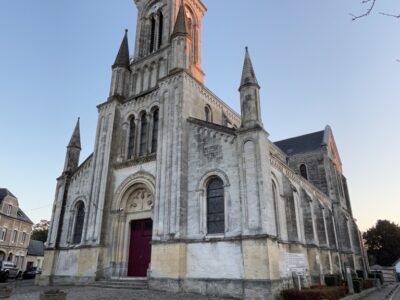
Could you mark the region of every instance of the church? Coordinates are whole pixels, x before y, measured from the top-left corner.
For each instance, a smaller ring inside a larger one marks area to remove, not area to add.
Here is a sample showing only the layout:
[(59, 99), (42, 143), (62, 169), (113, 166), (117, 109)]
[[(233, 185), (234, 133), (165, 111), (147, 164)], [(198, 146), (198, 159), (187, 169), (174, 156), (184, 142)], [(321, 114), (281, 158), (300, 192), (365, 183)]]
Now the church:
[(343, 274), (345, 268), (362, 271), (366, 268), (360, 234), (353, 217), (346, 178), (343, 174), (341, 161), (330, 126), (312, 133), (272, 143), (261, 117), (259, 85), (247, 47), (238, 96), (242, 113), (235, 112), (205, 86), (201, 61), (202, 19), (207, 9), (200, 0), (135, 0), (138, 12), (134, 51), (131, 56), (126, 32), (113, 65), (110, 92), (106, 101), (98, 105), (98, 122), (93, 153), (80, 163), (81, 144), (79, 119), (68, 145), (64, 167), (58, 180), (40, 284), (92, 284), (124, 279), (128, 282), (145, 281), (151, 290), (181, 291), (213, 296), (225, 296), (242, 299), (272, 299), (282, 289), (293, 285), (295, 275), (306, 285), (323, 283), (325, 274)]

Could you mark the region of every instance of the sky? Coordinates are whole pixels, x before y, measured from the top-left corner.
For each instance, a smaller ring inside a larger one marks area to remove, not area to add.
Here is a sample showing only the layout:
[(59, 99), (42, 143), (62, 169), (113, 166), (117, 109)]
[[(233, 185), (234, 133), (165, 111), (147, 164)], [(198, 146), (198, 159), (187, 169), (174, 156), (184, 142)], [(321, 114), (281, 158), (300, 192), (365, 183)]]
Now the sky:
[[(387, 219), (400, 224), (400, 154), (400, 136), (399, 132), (400, 104), (400, 23), (398, 19), (382, 16), (379, 12), (400, 13), (399, 0), (378, 0), (376, 9), (372, 15), (353, 22), (349, 13), (363, 13), (366, 8), (357, 0), (203, 0), (208, 9), (203, 21), (202, 44), (202, 60), (206, 86), (239, 113), (239, 86), (245, 46), (249, 47), (254, 67), (261, 89), (262, 119), (271, 140), (275, 141), (324, 129), (329, 124), (332, 128), (349, 186), (354, 215), (362, 231), (373, 226), (377, 219)], [(44, 219), (50, 219), (57, 178), (62, 172), (66, 148), (77, 119), (81, 117), (82, 161), (93, 151), (97, 114), (96, 105), (106, 101), (109, 90), (112, 66), (126, 27), (129, 31), (130, 49), (132, 53), (137, 11), (133, 0), (106, 1), (102, 0), (73, 1), (69, 0), (0, 0), (0, 187), (6, 187), (17, 196), (20, 206), (34, 222)]]

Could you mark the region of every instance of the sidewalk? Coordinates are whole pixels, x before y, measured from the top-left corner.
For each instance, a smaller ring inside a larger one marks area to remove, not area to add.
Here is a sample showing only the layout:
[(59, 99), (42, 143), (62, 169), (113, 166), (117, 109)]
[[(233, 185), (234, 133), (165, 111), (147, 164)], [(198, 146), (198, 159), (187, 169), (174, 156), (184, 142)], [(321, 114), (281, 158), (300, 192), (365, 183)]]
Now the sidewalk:
[(54, 287), (22, 286), (14, 288), (10, 299), (15, 300), (38, 300), (41, 292), (45, 290), (53, 289), (59, 289), (66, 292), (68, 300), (111, 300), (123, 299), (126, 300), (192, 300), (219, 299), (223, 298), (209, 298), (202, 296), (182, 293), (178, 294), (145, 290), (115, 289), (91, 287), (78, 287), (74, 286), (62, 287)]
[(362, 298), (362, 300), (400, 300), (400, 293), (398, 293), (398, 292), (400, 288), (400, 284), (398, 283), (394, 283), (385, 286), (381, 289), (371, 294), (366, 297)]

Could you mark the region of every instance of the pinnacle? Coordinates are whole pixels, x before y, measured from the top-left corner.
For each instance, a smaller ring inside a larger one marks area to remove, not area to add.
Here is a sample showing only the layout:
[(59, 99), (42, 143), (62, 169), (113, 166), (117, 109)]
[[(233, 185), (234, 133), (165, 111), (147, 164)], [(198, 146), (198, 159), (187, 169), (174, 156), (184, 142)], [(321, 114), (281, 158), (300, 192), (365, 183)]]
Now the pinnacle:
[(249, 52), (248, 47), (245, 47), (245, 56), (242, 74), (241, 82), (240, 87), (251, 84), (253, 85), (257, 85), (259, 87), (251, 60)]
[(78, 118), (75, 128), (72, 135), (69, 143), (67, 147), (72, 147), (81, 149), (80, 132), (80, 118)]
[(129, 47), (127, 33), (128, 35), (128, 31), (129, 30), (125, 29), (125, 34), (123, 39), (118, 53), (114, 63), (113, 67), (120, 66), (125, 67), (129, 67), (130, 63), (129, 54)]
[(188, 33), (186, 19), (185, 13), (185, 9), (182, 1), (181, 3), (178, 14), (176, 20), (172, 36), (179, 35), (184, 35)]

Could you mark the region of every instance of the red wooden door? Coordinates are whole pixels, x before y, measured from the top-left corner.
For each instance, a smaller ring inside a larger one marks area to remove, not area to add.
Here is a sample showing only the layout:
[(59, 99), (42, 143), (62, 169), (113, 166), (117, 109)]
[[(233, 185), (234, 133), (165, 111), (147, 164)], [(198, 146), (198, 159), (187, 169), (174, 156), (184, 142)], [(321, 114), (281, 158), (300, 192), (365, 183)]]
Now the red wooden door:
[(128, 276), (141, 277), (147, 277), (147, 270), (149, 266), (151, 255), (152, 224), (152, 220), (150, 218), (145, 220), (139, 220), (131, 222), (131, 234), (129, 252), (128, 272)]

